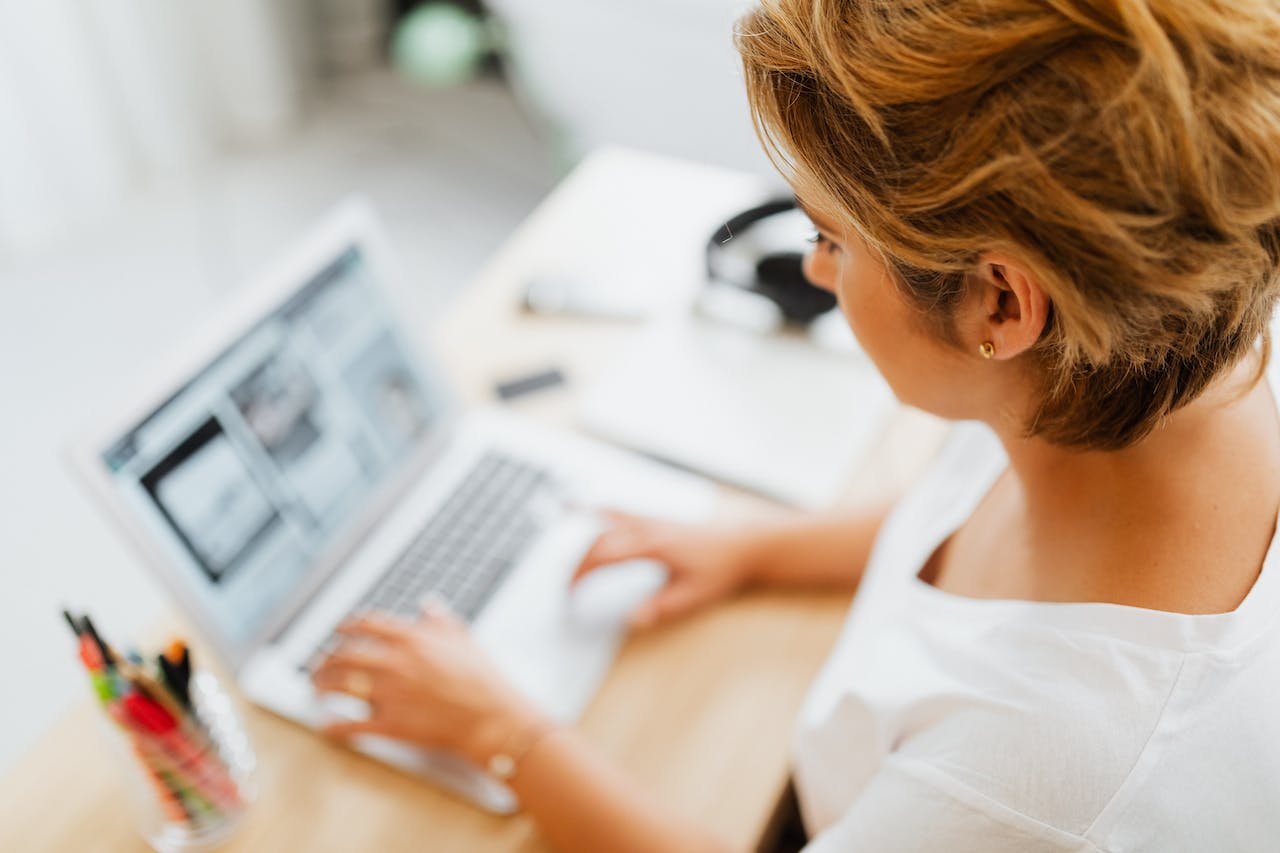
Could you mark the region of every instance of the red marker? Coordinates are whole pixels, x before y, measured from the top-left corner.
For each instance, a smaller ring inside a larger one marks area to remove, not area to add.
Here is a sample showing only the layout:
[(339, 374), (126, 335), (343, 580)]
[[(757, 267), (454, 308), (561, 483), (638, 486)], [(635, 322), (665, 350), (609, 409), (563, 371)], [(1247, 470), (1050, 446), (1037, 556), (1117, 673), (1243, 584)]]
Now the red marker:
[(105, 664), (99, 649), (88, 634), (82, 634), (79, 643), (79, 657), (86, 668), (91, 672), (96, 672), (102, 670)]
[[(134, 754), (138, 757), (141, 768), (156, 794), (166, 818), (176, 823), (187, 823), (190, 817), (177, 794), (161, 777), (147, 757), (138, 741), (129, 737)], [(130, 725), (127, 711), (118, 705), (110, 705), (107, 712), (123, 727), (127, 729)]]
[(139, 692), (134, 691), (123, 697), (123, 702), (132, 719), (149, 732), (159, 735), (166, 734), (177, 727), (177, 722), (174, 717), (161, 706), (153, 700)]
[(122, 701), (129, 716), (136, 726), (154, 737), (156, 744), (166, 752), (177, 768), (193, 777), (204, 791), (211, 795), (216, 805), (225, 809), (233, 809), (241, 805), (238, 788), (212, 750), (195, 746), (178, 732), (178, 720), (154, 700), (140, 692), (134, 691), (125, 696)]

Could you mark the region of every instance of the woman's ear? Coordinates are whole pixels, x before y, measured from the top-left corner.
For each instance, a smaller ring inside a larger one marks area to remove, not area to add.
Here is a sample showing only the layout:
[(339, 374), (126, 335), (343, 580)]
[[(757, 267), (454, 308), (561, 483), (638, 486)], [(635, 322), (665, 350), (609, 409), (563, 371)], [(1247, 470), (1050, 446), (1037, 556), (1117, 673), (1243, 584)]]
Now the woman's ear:
[(982, 315), (975, 349), (984, 342), (991, 342), (996, 360), (1012, 358), (1026, 351), (1039, 340), (1048, 320), (1051, 302), (1034, 271), (1027, 263), (1011, 255), (999, 252), (989, 252), (981, 255), (978, 277)]

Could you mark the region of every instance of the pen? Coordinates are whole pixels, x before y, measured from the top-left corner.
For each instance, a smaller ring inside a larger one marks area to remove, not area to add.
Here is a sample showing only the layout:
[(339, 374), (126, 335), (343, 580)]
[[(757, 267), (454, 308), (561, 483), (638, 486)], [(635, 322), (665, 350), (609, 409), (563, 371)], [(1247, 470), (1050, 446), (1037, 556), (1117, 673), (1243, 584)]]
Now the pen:
[(63, 617), (75, 635), (79, 638), (83, 633), (81, 628), (76, 619), (72, 616), (68, 610), (64, 608), (61, 612)]

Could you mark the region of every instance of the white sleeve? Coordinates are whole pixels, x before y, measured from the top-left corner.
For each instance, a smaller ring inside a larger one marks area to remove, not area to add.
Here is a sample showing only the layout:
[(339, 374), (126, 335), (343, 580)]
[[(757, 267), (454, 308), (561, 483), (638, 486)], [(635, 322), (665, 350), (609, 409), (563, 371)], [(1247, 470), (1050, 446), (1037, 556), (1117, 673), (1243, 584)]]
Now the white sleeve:
[(921, 851), (944, 851), (957, 853), (1099, 853), (1099, 849), (1084, 838), (1050, 826), (1002, 805), (924, 762), (892, 756), (842, 817), (813, 838), (802, 853), (917, 853)]

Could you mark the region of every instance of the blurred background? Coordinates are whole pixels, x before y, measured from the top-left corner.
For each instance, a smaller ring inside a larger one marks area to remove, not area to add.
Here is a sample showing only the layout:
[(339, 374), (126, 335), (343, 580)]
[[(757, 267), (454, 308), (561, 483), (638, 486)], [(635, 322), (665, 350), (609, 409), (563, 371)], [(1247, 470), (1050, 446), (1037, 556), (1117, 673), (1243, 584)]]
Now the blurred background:
[(66, 706), (86, 695), (58, 607), (85, 604), (116, 635), (142, 631), (160, 614), (164, 598), (74, 482), (60, 457), (65, 443), (93, 411), (233, 292), (237, 285), (345, 195), (363, 193), (382, 214), (420, 304), (441, 311), (518, 223), (585, 153), (602, 144), (623, 144), (766, 175), (772, 174), (751, 129), (730, 31), (746, 0), (216, 0), (0, 0), (0, 392), (3, 488), (0, 492), (0, 629), (7, 666), (5, 695), (23, 699), (0, 703), (0, 774), (6, 770)]

